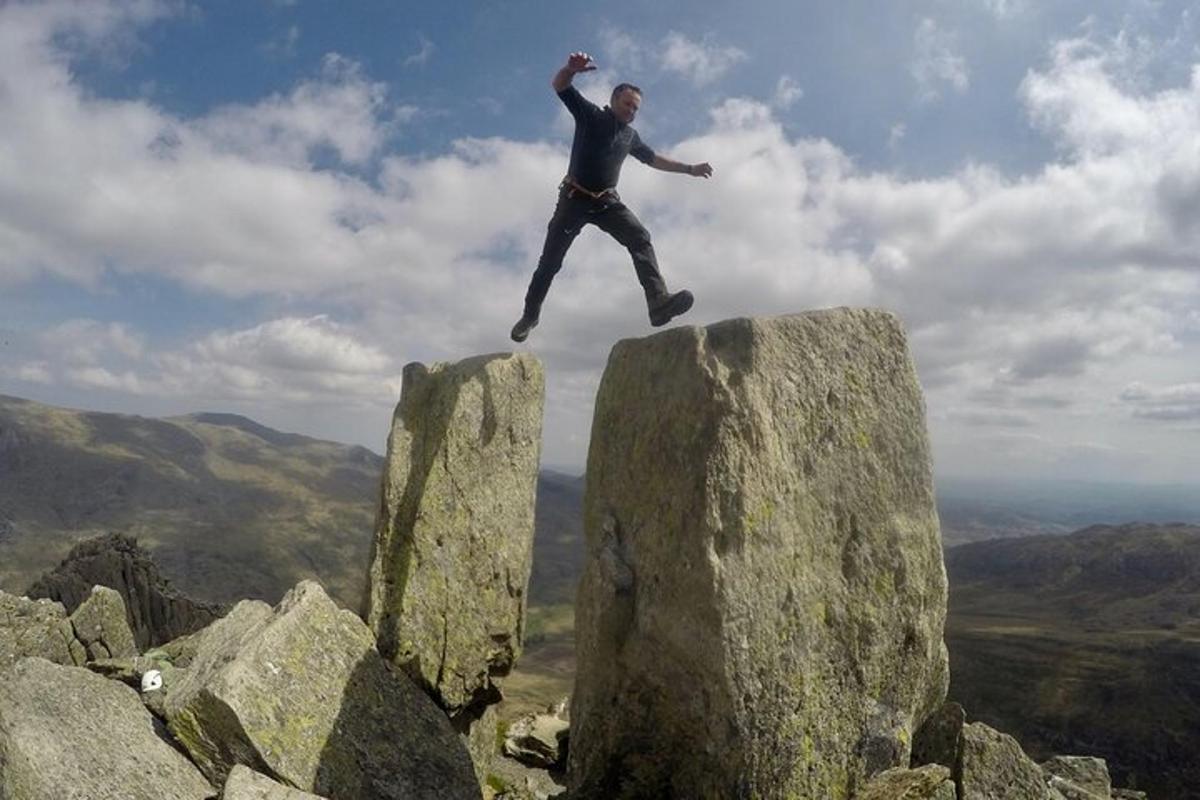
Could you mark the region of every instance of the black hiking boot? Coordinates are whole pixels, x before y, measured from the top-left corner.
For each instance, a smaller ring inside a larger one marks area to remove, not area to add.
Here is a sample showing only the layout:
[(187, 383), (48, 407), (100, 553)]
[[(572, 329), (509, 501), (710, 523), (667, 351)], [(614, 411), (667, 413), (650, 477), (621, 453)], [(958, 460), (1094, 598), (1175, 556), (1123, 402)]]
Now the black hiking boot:
[(650, 322), (653, 327), (659, 327), (664, 325), (674, 318), (685, 313), (693, 306), (694, 298), (691, 292), (685, 289), (675, 293), (669, 294), (660, 299), (650, 308), (649, 313)]
[(537, 326), (539, 320), (537, 316), (531, 316), (526, 313), (521, 318), (513, 327), (510, 334), (512, 340), (516, 342), (524, 342), (533, 328)]

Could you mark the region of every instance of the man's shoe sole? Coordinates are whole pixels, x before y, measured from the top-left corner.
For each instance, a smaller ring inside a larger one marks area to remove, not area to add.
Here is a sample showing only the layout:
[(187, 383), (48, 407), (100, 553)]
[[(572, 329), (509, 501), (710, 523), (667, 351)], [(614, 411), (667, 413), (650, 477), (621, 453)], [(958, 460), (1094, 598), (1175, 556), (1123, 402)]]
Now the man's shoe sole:
[(661, 308), (657, 309), (649, 314), (652, 327), (660, 327), (669, 323), (672, 319), (685, 313), (691, 308), (694, 302), (694, 297), (689, 290), (682, 290), (673, 296), (671, 300)]
[(535, 320), (522, 332), (518, 332), (517, 328), (521, 325), (520, 320), (514, 327), (510, 333), (510, 338), (514, 341), (519, 343), (523, 342), (527, 339), (530, 332), (537, 326), (538, 322)]

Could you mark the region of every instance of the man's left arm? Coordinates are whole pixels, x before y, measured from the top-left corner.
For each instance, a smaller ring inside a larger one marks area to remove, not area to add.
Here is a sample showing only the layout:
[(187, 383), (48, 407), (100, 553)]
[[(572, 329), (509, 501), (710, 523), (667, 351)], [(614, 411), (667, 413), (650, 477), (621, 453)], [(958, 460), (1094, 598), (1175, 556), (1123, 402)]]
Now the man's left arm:
[(649, 166), (662, 171), (685, 174), (697, 177), (709, 178), (713, 173), (713, 168), (706, 162), (695, 164), (687, 164), (670, 159), (656, 153)]

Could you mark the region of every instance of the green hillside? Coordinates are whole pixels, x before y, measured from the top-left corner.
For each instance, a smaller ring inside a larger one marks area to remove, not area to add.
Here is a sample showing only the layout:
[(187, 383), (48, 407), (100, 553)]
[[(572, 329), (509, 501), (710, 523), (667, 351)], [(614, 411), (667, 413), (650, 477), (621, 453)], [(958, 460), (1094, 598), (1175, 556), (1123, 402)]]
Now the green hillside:
[(364, 586), (382, 458), (366, 449), (276, 432), (238, 416), (205, 414), (165, 419), (73, 411), (0, 395), (0, 588), (20, 594), (40, 573), (55, 566), (75, 542), (101, 533), (118, 532), (134, 536), (182, 591), (194, 598), (222, 602), (255, 597), (273, 602), (302, 578), (317, 578), (346, 607), (357, 608)]
[(1152, 798), (1200, 798), (1200, 552), (1200, 526), (1131, 524), (1119, 526), (1094, 526), (1069, 535), (991, 541), (951, 548), (946, 558), (951, 590), (946, 637), (951, 659), (951, 697), (964, 705), (969, 715), (1015, 735), (1036, 758), (1056, 753), (1086, 753), (1105, 757), (1118, 783), (1148, 790)]

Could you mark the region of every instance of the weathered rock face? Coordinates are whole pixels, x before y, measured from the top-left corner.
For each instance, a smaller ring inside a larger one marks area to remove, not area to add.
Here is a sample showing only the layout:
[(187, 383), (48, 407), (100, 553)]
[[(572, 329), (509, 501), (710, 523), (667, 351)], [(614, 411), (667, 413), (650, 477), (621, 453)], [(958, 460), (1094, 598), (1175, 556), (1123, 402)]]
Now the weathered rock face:
[(236, 765), (231, 771), (223, 789), (222, 800), (324, 800), (318, 796), (282, 785), (242, 765)]
[(10, 666), (20, 659), (26, 657), (40, 657), (58, 664), (74, 664), (72, 645), (79, 648), (71, 625), (62, 604), (48, 600), (34, 600), (24, 597), (16, 597), (0, 590), (0, 669)]
[(82, 666), (86, 663), (102, 659), (127, 658), (137, 656), (137, 649), (127, 622), (124, 605), (119, 595), (111, 589), (97, 586), (82, 605), (68, 618), (61, 603), (44, 599), (18, 598), (0, 591), (0, 669), (26, 657), (43, 658), (57, 664)]
[(533, 356), (523, 355), (480, 356), (451, 365), (409, 365), (404, 369), (402, 394), (393, 419), (371, 564), (365, 617), (378, 639), (381, 654), (407, 671), (452, 716), (478, 717), (483, 707), (500, 699), (495, 680), (508, 672), (520, 651), (534, 528), (534, 509), (544, 390), (543, 368)]
[(855, 796), (855, 800), (956, 800), (956, 790), (948, 768), (940, 765), (927, 765), (916, 769), (892, 768), (878, 775), (861, 791)]
[(547, 714), (526, 714), (511, 724), (508, 729), (502, 749), (505, 755), (529, 766), (547, 769), (556, 768), (561, 769), (563, 759), (566, 749), (564, 743), (569, 733), (569, 722), (558, 715), (546, 713)]
[(968, 723), (963, 729), (963, 743), (960, 800), (990, 800), (994, 798), (1008, 800), (1051, 800), (1052, 796), (1040, 767), (1027, 756), (1013, 737), (997, 731), (982, 723)]
[(907, 764), (912, 731), (943, 701), (948, 675), (943, 633), (946, 591), (922, 398), (900, 323), (885, 312), (841, 309), (768, 319), (738, 319), (702, 328), (680, 328), (614, 346), (598, 392), (589, 453), (585, 510), (588, 557), (576, 604), (577, 672), (572, 704), (569, 770), (572, 797), (850, 797), (874, 771)]
[(39, 658), (27, 658), (0, 673), (0, 797), (27, 800), (199, 800), (217, 795), (197, 769), (155, 733), (155, 723), (132, 689), (79, 668), (60, 666)]
[(166, 714), (171, 731), (213, 783), (223, 783), (233, 765), (240, 763), (299, 788), (337, 800), (479, 798), (479, 788), (465, 747), (437, 706), (404, 675), (392, 673), (376, 651), (374, 640), (364, 623), (352, 613), (338, 608), (316, 583), (305, 581), (289, 592), (273, 611), (262, 603), (246, 600), (200, 634), (195, 658), (166, 695)]
[(131, 658), (138, 655), (138, 649), (128, 622), (125, 605), (120, 595), (114, 589), (96, 585), (89, 596), (79, 606), (71, 616), (71, 621), (76, 637), (87, 653), (87, 660)]
[(922, 724), (913, 739), (911, 761), (913, 765), (938, 764), (951, 769), (957, 776), (961, 771), (961, 761), (963, 730), (966, 723), (965, 711), (959, 703), (946, 702)]
[(1100, 758), (1080, 756), (1056, 756), (1040, 764), (1044, 773), (1066, 781), (1078, 788), (1102, 798), (1109, 798), (1112, 793), (1112, 783), (1106, 762)]
[(84, 541), (75, 546), (59, 566), (36, 581), (25, 593), (32, 598), (48, 598), (62, 603), (70, 614), (89, 597), (94, 586), (107, 586), (117, 591), (125, 604), (128, 622), (139, 648), (143, 650), (198, 630), (222, 615), (225, 609), (217, 605), (193, 601), (172, 588), (151, 559), (132, 538), (118, 534), (111, 534)]

